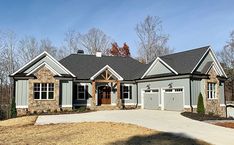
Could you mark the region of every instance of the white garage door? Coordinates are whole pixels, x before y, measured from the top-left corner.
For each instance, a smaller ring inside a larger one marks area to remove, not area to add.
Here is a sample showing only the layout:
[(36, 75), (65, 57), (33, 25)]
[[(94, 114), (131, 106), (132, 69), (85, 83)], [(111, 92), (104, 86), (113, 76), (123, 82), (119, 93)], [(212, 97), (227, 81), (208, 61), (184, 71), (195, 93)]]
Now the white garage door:
[(159, 91), (158, 89), (147, 89), (149, 90), (145, 90), (143, 94), (144, 104), (144, 109), (159, 109), (159, 100), (160, 102), (159, 98), (160, 100)]
[(183, 109), (183, 97), (184, 99), (183, 93), (184, 95), (183, 90), (184, 92), (183, 88), (175, 88), (171, 89), (166, 89), (163, 91), (164, 103), (164, 108), (165, 110), (169, 110), (182, 111)]

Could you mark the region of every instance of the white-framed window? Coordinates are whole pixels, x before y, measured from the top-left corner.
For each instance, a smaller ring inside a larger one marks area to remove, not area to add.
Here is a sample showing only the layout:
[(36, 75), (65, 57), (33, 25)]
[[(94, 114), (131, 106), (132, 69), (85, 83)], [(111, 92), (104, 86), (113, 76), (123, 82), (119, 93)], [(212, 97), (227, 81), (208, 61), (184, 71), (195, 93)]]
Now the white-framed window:
[(216, 90), (215, 92), (216, 88), (216, 83), (213, 83), (209, 82), (208, 81), (207, 88), (208, 99), (216, 99)]
[(50, 100), (54, 99), (54, 83), (34, 83), (34, 87), (33, 85), (34, 89), (33, 89), (34, 91), (34, 99), (37, 100)]
[(132, 99), (132, 95), (131, 97), (132, 93), (132, 86), (128, 85), (122, 85), (122, 98), (125, 99)]
[(87, 95), (88, 87), (89, 86), (85, 85), (78, 84), (77, 87), (77, 100), (85, 100)]
[(160, 91), (157, 89), (147, 89), (143, 92), (148, 93), (156, 93)]

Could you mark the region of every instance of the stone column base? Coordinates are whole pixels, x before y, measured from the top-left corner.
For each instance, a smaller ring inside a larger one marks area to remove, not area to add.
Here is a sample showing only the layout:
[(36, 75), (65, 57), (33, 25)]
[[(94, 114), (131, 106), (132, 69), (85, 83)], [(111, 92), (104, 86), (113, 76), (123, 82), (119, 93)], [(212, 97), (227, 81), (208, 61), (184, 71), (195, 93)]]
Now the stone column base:
[(17, 108), (17, 116), (24, 116), (28, 114), (28, 108)]

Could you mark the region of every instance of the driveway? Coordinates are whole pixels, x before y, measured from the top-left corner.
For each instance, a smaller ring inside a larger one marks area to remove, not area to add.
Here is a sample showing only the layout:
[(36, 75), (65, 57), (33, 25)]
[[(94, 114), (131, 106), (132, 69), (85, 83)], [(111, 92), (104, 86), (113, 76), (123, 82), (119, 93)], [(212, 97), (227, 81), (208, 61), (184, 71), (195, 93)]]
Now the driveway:
[(185, 135), (193, 138), (200, 139), (213, 144), (222, 145), (234, 145), (234, 129), (225, 128), (202, 122), (189, 119), (184, 117), (180, 115), (180, 112), (167, 111), (151, 110), (144, 110), (138, 109), (140, 110), (125, 110), (103, 111), (94, 112), (78, 114), (54, 115), (39, 116), (36, 122), (36, 125), (40, 125), (54, 123), (63, 123), (86, 122), (96, 122), (101, 121), (114, 122), (118, 122), (129, 123), (139, 125), (148, 128), (166, 132), (177, 133), (181, 133)]

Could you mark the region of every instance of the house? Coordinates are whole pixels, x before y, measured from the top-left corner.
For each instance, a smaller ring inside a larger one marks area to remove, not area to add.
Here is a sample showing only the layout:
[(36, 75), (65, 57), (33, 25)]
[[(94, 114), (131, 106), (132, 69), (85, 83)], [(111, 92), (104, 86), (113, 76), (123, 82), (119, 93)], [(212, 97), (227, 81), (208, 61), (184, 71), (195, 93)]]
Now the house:
[(152, 62), (148, 64), (142, 64), (130, 57), (110, 56), (104, 56), (99, 52), (95, 55), (87, 55), (82, 53), (72, 54), (62, 60), (58, 61), (45, 51), (10, 76), (14, 78), (15, 90), (15, 100), (18, 114), (22, 114), (26, 112), (49, 111), (58, 111), (61, 109), (71, 109), (77, 106), (85, 106), (94, 109), (102, 105), (115, 106), (118, 108), (127, 107), (140, 107), (146, 109), (173, 110), (180, 111), (196, 111), (199, 92), (201, 92), (203, 96), (205, 108), (207, 113), (212, 112), (221, 115), (225, 115), (224, 81), (227, 77), (210, 46), (207, 46), (186, 51), (158, 57)]

